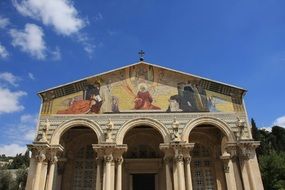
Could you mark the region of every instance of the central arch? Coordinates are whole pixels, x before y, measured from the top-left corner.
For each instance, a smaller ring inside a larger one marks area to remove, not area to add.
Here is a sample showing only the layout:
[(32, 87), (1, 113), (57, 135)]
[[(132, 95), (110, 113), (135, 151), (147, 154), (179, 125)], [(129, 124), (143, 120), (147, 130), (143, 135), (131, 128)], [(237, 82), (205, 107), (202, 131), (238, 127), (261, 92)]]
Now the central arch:
[(201, 117), (197, 118), (188, 122), (183, 130), (182, 135), (182, 140), (188, 142), (189, 140), (188, 138), (192, 130), (196, 127), (202, 125), (211, 125), (217, 127), (225, 136), (227, 141), (229, 142), (233, 142), (235, 141), (235, 137), (228, 124), (221, 120), (217, 118), (211, 117)]
[(77, 118), (75, 119), (69, 120), (63, 123), (57, 127), (52, 136), (50, 141), (51, 145), (55, 145), (59, 144), (60, 139), (63, 134), (70, 129), (77, 126), (84, 126), (89, 128), (93, 130), (97, 136), (98, 140), (98, 143), (101, 143), (103, 140), (103, 132), (99, 125), (95, 122), (84, 118)]
[(135, 127), (140, 126), (142, 125), (151, 127), (157, 130), (162, 135), (164, 143), (170, 142), (170, 137), (168, 129), (161, 123), (158, 121), (153, 119), (147, 118), (137, 118), (126, 122), (119, 130), (116, 137), (116, 143), (119, 144), (123, 144), (123, 140), (127, 132), (131, 129)]

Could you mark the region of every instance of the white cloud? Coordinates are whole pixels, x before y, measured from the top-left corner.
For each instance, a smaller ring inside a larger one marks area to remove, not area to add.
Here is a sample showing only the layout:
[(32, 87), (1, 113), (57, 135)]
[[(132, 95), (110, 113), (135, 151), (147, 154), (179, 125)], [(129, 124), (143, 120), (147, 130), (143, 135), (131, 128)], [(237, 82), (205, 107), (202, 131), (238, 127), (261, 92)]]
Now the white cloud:
[(3, 45), (2, 46), (0, 42), (0, 58), (7, 58), (9, 55), (8, 51), (6, 49)]
[(35, 80), (35, 78), (33, 74), (29, 72), (28, 75), (30, 79)]
[(13, 92), (6, 88), (4, 88), (0, 87), (0, 114), (7, 113), (17, 112), (23, 110), (24, 108), (24, 106), (20, 104), (20, 98), (26, 95), (27, 95), (27, 93), (22, 91), (17, 91)]
[(6, 29), (7, 25), (9, 25), (10, 22), (8, 18), (5, 18), (0, 16), (0, 28), (4, 29), (5, 27)]
[(50, 52), (52, 56), (52, 60), (56, 61), (61, 60), (61, 52), (59, 47), (56, 47), (55, 50)]
[(18, 86), (18, 83), (17, 83), (20, 79), (20, 78), (16, 76), (11, 73), (7, 72), (2, 72), (4, 73), (0, 73), (0, 81), (3, 81), (8, 83), (14, 86)]
[(37, 122), (37, 115), (27, 114), (25, 114), (21, 116), (20, 119), (21, 123), (23, 123), (28, 124), (26, 123), (31, 124), (36, 124)]
[(10, 144), (8, 145), (0, 145), (0, 155), (5, 154), (7, 156), (15, 156), (15, 155), (20, 153), (24, 154), (27, 149), (26, 146), (21, 146), (17, 144)]
[(84, 51), (90, 56), (88, 57), (92, 57), (92, 55), (94, 51), (94, 50), (96, 47), (97, 46), (93, 44), (89, 41), (91, 41), (87, 34), (79, 33), (76, 37), (78, 42), (82, 44), (83, 46)]
[(99, 12), (99, 13), (95, 15), (94, 20), (96, 22), (103, 19), (103, 16), (101, 12)]
[(282, 116), (276, 119), (273, 123), (273, 125), (280, 126), (280, 127), (284, 127), (285, 129), (285, 115), (283, 116)]
[(13, 0), (14, 5), (20, 14), (42, 21), (46, 25), (50, 25), (59, 33), (67, 36), (76, 33), (86, 25), (83, 19), (80, 18), (77, 11), (70, 0), (24, 0), (16, 1), (18, 0)]
[(264, 130), (270, 132), (272, 131), (272, 127), (262, 127), (259, 129)]
[(18, 46), (22, 49), (21, 50), (30, 54), (38, 59), (44, 59), (45, 57), (46, 46), (43, 38), (44, 34), (41, 27), (38, 26), (34, 24), (25, 24), (25, 29), (22, 31), (14, 29), (10, 30), (10, 35), (11, 35), (13, 39), (12, 44), (14, 46)]
[[(5, 140), (11, 142), (10, 144), (4, 144), (0, 145), (0, 154), (6, 153), (4, 154), (9, 155), (15, 155), (18, 153), (22, 153), (22, 149), (24, 152), (26, 149), (24, 145), (30, 143), (34, 140), (37, 122), (38, 115), (36, 114), (24, 114), (17, 120), (15, 120), (15, 122), (11, 124), (7, 124), (4, 126), (2, 125), (3, 129), (7, 129), (3, 131), (3, 135), (4, 134), (6, 138)], [(16, 150), (9, 150), (9, 147), (10, 149), (12, 148)]]

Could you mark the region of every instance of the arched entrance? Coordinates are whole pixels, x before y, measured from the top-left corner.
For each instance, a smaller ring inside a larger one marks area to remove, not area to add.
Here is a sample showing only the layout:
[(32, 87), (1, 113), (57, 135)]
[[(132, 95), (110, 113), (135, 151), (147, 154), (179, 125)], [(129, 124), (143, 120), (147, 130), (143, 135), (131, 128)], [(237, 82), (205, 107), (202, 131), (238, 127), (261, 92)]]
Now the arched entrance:
[(130, 129), (124, 137), (123, 142), (125, 144), (127, 144), (128, 148), (127, 152), (123, 155), (124, 159), (123, 170), (123, 190), (161, 190), (166, 189), (160, 185), (165, 183), (162, 182), (163, 178), (162, 159), (162, 153), (159, 147), (160, 143), (163, 143), (163, 138), (159, 131), (152, 127), (144, 125), (140, 125)]
[(192, 178), (193, 190), (209, 190), (226, 189), (225, 177), (223, 167), (223, 163), (220, 158), (221, 154), (221, 145), (224, 134), (216, 127), (212, 125), (205, 124), (201, 125), (195, 127), (190, 133), (189, 138), (189, 143), (195, 143), (194, 147), (190, 154), (191, 154), (191, 174)]
[(64, 148), (63, 159), (59, 160), (58, 166), (58, 173), (57, 188), (63, 190), (94, 190), (96, 183), (96, 153), (93, 151), (92, 144), (97, 144), (98, 140), (97, 136), (91, 128), (84, 126), (74, 126), (63, 133), (60, 138), (60, 143)]

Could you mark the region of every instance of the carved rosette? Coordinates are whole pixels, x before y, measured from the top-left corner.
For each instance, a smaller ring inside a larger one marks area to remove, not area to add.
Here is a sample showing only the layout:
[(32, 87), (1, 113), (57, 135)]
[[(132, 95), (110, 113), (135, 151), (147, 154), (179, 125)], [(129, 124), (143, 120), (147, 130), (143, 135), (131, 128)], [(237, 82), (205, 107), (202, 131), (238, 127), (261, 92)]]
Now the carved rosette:
[(108, 154), (110, 155), (105, 155), (104, 157), (104, 161), (107, 163), (113, 162), (113, 158), (112, 154)]

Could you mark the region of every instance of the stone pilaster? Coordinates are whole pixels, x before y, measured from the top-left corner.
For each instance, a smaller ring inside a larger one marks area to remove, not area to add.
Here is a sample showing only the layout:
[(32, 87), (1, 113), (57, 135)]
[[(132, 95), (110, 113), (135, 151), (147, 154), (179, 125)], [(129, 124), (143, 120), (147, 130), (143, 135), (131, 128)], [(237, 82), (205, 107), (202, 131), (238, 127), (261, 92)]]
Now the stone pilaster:
[[(172, 174), (173, 178), (172, 179), (173, 185), (167, 181), (167, 189), (172, 189), (172, 187), (176, 190), (185, 190), (187, 187), (187, 190), (191, 190), (192, 188), (191, 172), (190, 163), (191, 159), (190, 154), (191, 149), (194, 147), (194, 143), (176, 142), (172, 142), (168, 144), (162, 144), (161, 143), (160, 148), (165, 154), (165, 160), (172, 160)], [(170, 171), (169, 162), (167, 162), (166, 169), (166, 174), (167, 176)], [(168, 178), (170, 177), (165, 176)], [(185, 166), (184, 164), (185, 161)]]
[(54, 181), (56, 181), (56, 178), (54, 177), (58, 176), (55, 174), (55, 170), (58, 160), (58, 158), (60, 154), (61, 152), (62, 154), (63, 148), (61, 145), (54, 145), (50, 147), (47, 156), (48, 154), (49, 169), (47, 181), (46, 190), (51, 190), (55, 189), (53, 187)]
[[(127, 150), (127, 146), (125, 145), (117, 145), (114, 143), (103, 143), (101, 144), (93, 144), (93, 148), (97, 153), (99, 155), (103, 158), (104, 162), (103, 181), (103, 190), (114, 190), (115, 188), (119, 190), (122, 188), (122, 173), (121, 175), (122, 169), (122, 163), (123, 159), (122, 158), (122, 154)], [(115, 176), (115, 172), (116, 170), (116, 174)], [(116, 184), (115, 186), (115, 182), (116, 180)]]
[[(256, 157), (255, 149), (261, 144), (257, 141), (246, 140), (242, 140), (237, 143), (238, 149), (238, 154), (240, 162), (241, 168), (242, 177), (245, 189), (258, 190), (263, 189), (262, 184), (261, 178), (258, 166), (258, 164), (255, 164), (257, 162)], [(252, 165), (256, 166), (257, 165), (257, 167), (253, 168)]]
[(32, 156), (31, 163), (32, 161), (32, 166), (29, 170), (29, 172), (27, 182), (26, 190), (43, 190), (45, 186), (46, 178), (45, 174), (44, 176), (42, 175), (46, 173), (46, 171), (42, 171), (46, 169), (47, 168), (43, 168), (43, 165), (45, 161), (46, 163), (47, 153), (50, 146), (47, 142), (36, 142), (33, 144), (28, 145), (28, 149), (32, 152)]

